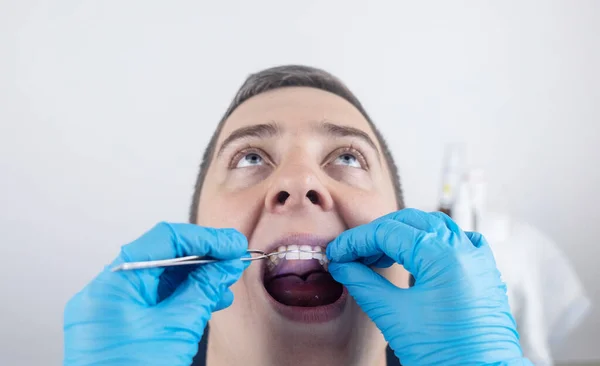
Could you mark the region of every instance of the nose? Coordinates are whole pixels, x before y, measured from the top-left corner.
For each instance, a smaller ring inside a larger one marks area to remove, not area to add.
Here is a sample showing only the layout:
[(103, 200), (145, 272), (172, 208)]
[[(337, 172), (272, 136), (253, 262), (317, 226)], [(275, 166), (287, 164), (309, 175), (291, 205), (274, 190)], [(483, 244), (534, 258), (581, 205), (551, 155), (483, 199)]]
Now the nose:
[(328, 191), (319, 179), (315, 171), (310, 167), (298, 165), (290, 165), (276, 173), (273, 184), (271, 185), (265, 201), (265, 205), (267, 210), (274, 213), (283, 213), (296, 210), (309, 209), (318, 209), (324, 211), (330, 211), (333, 207), (333, 200)]

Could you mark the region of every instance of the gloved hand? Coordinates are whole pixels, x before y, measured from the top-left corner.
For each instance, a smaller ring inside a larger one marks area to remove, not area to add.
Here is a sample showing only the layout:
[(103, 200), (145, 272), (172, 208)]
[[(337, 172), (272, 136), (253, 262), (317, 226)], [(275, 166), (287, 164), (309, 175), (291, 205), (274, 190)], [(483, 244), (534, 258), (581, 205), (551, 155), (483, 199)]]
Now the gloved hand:
[[(343, 284), (365, 313), (374, 321), (403, 365), (462, 365), (483, 364), (506, 365), (531, 365), (522, 355), (516, 325), (509, 307), (505, 286), (501, 281), (492, 252), (484, 238), (479, 233), (465, 233), (444, 213), (427, 213), (413, 209), (404, 209), (344, 232), (328, 245), (329, 270), (334, 279)], [(388, 267), (395, 262), (402, 264), (415, 278), (415, 285), (408, 289), (399, 289), (369, 267)]]
[[(239, 261), (240, 257), (245, 256), (248, 244), (246, 238), (236, 230), (205, 228), (190, 224), (175, 224), (161, 223), (132, 243), (124, 246), (115, 261), (69, 301), (64, 312), (64, 365), (190, 365), (196, 353), (207, 322), (213, 312), (229, 306), (233, 300), (233, 293), (227, 288), (238, 280), (249, 262)], [(184, 266), (165, 269), (158, 268), (130, 271), (112, 272), (111, 267), (124, 262), (142, 261), (175, 258), (189, 255), (204, 255), (227, 260), (223, 262), (199, 266)]]

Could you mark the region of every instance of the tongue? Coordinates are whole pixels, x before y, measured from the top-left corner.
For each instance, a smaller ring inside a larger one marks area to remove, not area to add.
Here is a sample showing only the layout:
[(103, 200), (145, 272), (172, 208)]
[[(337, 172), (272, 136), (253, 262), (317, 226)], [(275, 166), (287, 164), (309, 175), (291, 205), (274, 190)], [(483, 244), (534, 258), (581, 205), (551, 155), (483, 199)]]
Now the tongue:
[(270, 295), (279, 302), (285, 305), (291, 306), (310, 307), (326, 305), (334, 302), (341, 297), (343, 289), (342, 285), (334, 281), (330, 274), (323, 272), (309, 274), (305, 279), (293, 274), (275, 278), (268, 281), (265, 286)]

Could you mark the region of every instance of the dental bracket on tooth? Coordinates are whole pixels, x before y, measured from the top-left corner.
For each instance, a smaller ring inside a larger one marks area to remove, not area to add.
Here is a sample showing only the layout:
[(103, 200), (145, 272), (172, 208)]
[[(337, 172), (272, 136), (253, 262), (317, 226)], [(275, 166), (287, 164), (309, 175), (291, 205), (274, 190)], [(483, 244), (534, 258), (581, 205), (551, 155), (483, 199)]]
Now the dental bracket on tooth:
[(276, 252), (273, 252), (266, 255), (269, 259), (268, 264), (269, 269), (275, 268), (281, 260), (318, 260), (321, 265), (327, 270), (328, 264), (328, 260), (321, 246), (316, 246), (312, 247), (308, 245), (290, 245), (288, 246), (280, 246)]

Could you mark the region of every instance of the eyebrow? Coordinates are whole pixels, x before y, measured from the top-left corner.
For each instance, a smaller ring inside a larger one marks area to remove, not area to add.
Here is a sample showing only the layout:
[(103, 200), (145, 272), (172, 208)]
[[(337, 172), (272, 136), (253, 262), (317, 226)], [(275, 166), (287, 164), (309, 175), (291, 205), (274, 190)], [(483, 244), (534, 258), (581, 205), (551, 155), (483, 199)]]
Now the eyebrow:
[(281, 131), (279, 126), (276, 123), (272, 122), (271, 123), (259, 124), (240, 128), (232, 132), (223, 142), (218, 152), (218, 156), (222, 154), (226, 147), (235, 141), (248, 138), (253, 138), (264, 139), (272, 137), (278, 135)]
[(374, 142), (367, 133), (359, 129), (347, 126), (342, 126), (330, 122), (324, 121), (317, 124), (317, 128), (325, 131), (329, 135), (335, 137), (354, 137), (362, 140), (369, 145), (379, 154), (379, 150)]
[[(280, 126), (274, 122), (259, 124), (240, 128), (234, 131), (224, 140), (219, 149), (217, 156), (220, 156), (227, 147), (229, 145), (238, 140), (249, 138), (267, 139), (278, 135), (282, 132)], [(359, 129), (347, 126), (338, 125), (327, 121), (323, 121), (314, 124), (315, 129), (333, 137), (352, 137), (357, 138), (363, 141), (373, 148), (379, 155), (379, 150), (374, 142), (367, 133)]]

